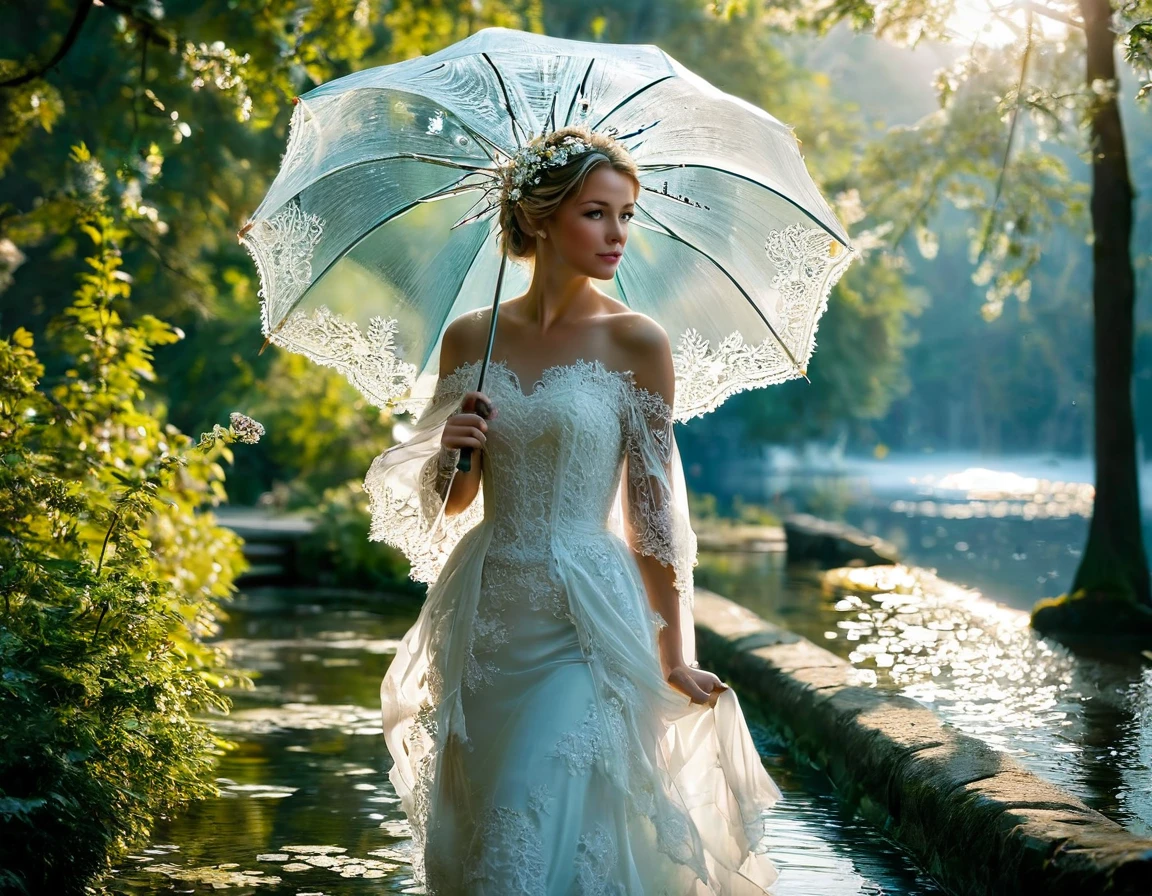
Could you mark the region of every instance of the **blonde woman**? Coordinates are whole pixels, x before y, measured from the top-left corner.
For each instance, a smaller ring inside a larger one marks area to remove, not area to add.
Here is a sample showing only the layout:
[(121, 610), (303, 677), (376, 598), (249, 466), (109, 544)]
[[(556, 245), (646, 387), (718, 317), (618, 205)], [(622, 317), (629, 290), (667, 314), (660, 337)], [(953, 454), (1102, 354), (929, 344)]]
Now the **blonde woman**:
[[(757, 756), (735, 696), (716, 675), (697, 666), (691, 615), (695, 545), (672, 426), (675, 380), (669, 337), (657, 323), (601, 291), (595, 283), (612, 279), (624, 253), (640, 185), (633, 159), (611, 135), (570, 126), (533, 141), (507, 166), (501, 199), (501, 239), (508, 256), (533, 266), (528, 291), (501, 303), (484, 392), (474, 390), (487, 343), (491, 309), (455, 318), (442, 335), (437, 388), (408, 441), (378, 456), (367, 478), (377, 537), (402, 547), (431, 586), (419, 619), (405, 637), (381, 685), (385, 738), (395, 764), (390, 774), (413, 830), (413, 869), (429, 893), (552, 896), (579, 894), (762, 894), (777, 877), (765, 853), (765, 812), (780, 795)], [(470, 471), (456, 469), (463, 448), (473, 451)]]

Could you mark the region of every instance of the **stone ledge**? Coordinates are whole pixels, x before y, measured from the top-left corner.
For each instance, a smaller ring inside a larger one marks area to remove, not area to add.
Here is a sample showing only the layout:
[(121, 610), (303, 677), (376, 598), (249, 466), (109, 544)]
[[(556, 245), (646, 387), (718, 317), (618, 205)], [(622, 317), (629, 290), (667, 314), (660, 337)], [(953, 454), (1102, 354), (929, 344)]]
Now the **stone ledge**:
[(857, 672), (849, 663), (716, 594), (698, 588), (694, 610), (700, 662), (738, 687), (743, 697), (760, 705), (796, 750), (826, 772), (849, 804), (888, 835), (903, 844), (943, 885), (963, 896), (1043, 894), (1049, 896), (1140, 896), (1152, 895), (1152, 840), (1141, 839), (979, 740), (944, 726), (933, 712), (915, 700), (856, 685)]
[(806, 514), (794, 514), (785, 519), (783, 524), (788, 562), (813, 562), (824, 568), (851, 566), (891, 565), (899, 562), (899, 552), (895, 545), (846, 524), (828, 521)]

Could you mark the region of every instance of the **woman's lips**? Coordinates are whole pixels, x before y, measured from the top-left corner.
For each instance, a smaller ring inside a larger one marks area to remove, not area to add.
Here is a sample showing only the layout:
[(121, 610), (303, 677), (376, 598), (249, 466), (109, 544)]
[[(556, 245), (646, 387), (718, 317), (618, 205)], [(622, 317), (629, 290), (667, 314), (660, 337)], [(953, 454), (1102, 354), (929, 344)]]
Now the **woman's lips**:
[(618, 261), (621, 257), (621, 253), (597, 253), (599, 257), (607, 260), (614, 261)]

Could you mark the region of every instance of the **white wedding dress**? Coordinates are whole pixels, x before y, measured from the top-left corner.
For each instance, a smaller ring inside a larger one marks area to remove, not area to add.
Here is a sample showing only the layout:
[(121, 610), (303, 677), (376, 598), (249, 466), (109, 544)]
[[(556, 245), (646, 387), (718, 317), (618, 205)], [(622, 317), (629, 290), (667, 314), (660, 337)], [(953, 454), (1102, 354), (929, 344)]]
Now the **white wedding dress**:
[(686, 660), (694, 660), (691, 602), (695, 546), (669, 407), (661, 397), (637, 386), (631, 373), (582, 360), (549, 368), (526, 395), (512, 369), (491, 361), (484, 390), (500, 411), (488, 428), (480, 493), (466, 511), (451, 517), (441, 513), (447, 470), (438, 468), (439, 442), (445, 419), (458, 411), (463, 394), (475, 388), (480, 362), (469, 362), (440, 378), (409, 439), (376, 458), (365, 481), (373, 512), (372, 538), (396, 545), (411, 559), (413, 578), (430, 583), (426, 602), (386, 673), (381, 689), (384, 734), (394, 764), (389, 775), (413, 830), (413, 872), (430, 894), (512, 896), (764, 894), (777, 875), (766, 854), (766, 811), (780, 796), (757, 754), (734, 692), (725, 690), (714, 708), (692, 704), (663, 680), (655, 640), (662, 619), (650, 609), (632, 546), (675, 568)]

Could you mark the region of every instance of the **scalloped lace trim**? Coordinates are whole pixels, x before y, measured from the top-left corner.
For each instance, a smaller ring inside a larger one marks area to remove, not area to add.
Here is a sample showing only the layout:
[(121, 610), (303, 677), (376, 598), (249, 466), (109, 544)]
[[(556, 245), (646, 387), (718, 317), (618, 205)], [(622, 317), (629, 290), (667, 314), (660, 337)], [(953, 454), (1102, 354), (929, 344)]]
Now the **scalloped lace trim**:
[[(241, 239), (257, 264), (262, 286), (260, 291), (263, 332), (272, 342), (339, 371), (374, 405), (420, 416), (430, 399), (410, 394), (420, 371), (396, 355), (397, 318), (371, 317), (368, 332), (323, 305), (307, 313), (291, 310), (312, 282), (312, 255), (323, 231), (323, 222), (292, 201), (271, 218), (259, 222)], [(736, 392), (779, 383), (802, 375), (773, 335), (758, 344), (746, 343), (741, 333), (734, 331), (712, 348), (696, 329), (690, 327), (680, 335), (673, 353), (676, 384), (674, 419), (682, 422), (712, 411)], [(816, 322), (827, 308), (829, 294), (854, 257), (851, 249), (829, 254), (830, 245), (838, 246), (824, 230), (796, 224), (767, 233), (764, 250), (778, 272), (769, 285), (781, 295), (775, 314), (782, 327), (779, 335), (803, 366), (815, 349)], [(808, 311), (815, 303), (819, 309), (815, 315)]]

